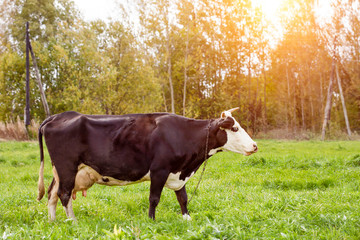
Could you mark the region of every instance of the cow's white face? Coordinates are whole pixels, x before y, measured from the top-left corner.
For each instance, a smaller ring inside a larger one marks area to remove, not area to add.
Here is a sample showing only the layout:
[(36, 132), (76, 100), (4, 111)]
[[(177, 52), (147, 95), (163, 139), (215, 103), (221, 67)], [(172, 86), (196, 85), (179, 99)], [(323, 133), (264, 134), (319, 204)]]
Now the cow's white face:
[(231, 112), (237, 109), (230, 109), (232, 110), (225, 111), (221, 114), (221, 118), (223, 119), (230, 118), (234, 121), (234, 124), (230, 127), (222, 128), (226, 133), (227, 137), (227, 141), (223, 147), (222, 148), (221, 146), (222, 150), (226, 150), (242, 154), (246, 156), (248, 156), (254, 153), (258, 150), (256, 142), (254, 142), (246, 132), (235, 119), (235, 118), (232, 117)]

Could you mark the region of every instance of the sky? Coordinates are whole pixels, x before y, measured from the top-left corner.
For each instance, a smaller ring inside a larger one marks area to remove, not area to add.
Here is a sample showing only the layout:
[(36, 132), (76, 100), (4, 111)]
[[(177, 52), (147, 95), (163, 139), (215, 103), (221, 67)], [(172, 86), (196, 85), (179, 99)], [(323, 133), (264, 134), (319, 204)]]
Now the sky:
[(107, 21), (110, 18), (117, 19), (118, 15), (118, 5), (120, 0), (73, 0), (83, 16), (86, 21), (96, 20), (99, 19)]
[[(73, 0), (85, 20), (88, 21), (100, 19), (107, 22), (111, 19), (116, 20), (121, 20), (119, 7), (121, 3), (126, 6), (131, 8), (131, 0)], [(271, 35), (267, 37), (272, 47), (274, 47), (283, 34), (283, 30), (280, 23), (279, 13), (280, 9), (284, 3), (289, 0), (252, 0), (253, 5), (256, 7), (260, 7), (264, 13), (266, 20), (264, 21), (269, 21), (273, 27), (271, 31)], [(315, 10), (316, 14), (322, 21), (328, 17), (331, 12), (330, 3), (334, 0), (316, 0), (317, 6), (318, 6)], [(135, 26), (137, 20), (133, 19)]]
[[(118, 14), (117, 13), (117, 9), (120, 2), (126, 2), (126, 0), (73, 0), (87, 21), (99, 19), (106, 20), (110, 17), (116, 19)], [(265, 11), (266, 15), (271, 18), (276, 12), (283, 1), (284, 0), (253, 0), (254, 4), (258, 6), (262, 6)]]
[[(118, 7), (121, 2), (126, 4), (127, 0), (73, 0), (82, 14), (85, 20), (89, 21), (99, 19), (107, 21), (110, 18), (119, 19), (119, 12)], [(278, 15), (279, 9), (284, 0), (253, 0), (253, 5), (262, 7), (265, 14), (270, 20), (275, 21)], [(322, 15), (326, 15), (330, 9), (330, 5), (328, 0), (317, 0), (319, 7), (317, 10), (317, 14)]]
[[(120, 19), (119, 8), (120, 3), (124, 3), (126, 5), (131, 5), (131, 1), (127, 0), (73, 0), (80, 11), (85, 20), (88, 21), (100, 19), (105, 21), (109, 21), (109, 19), (118, 20)], [(265, 13), (265, 17), (275, 25), (279, 26), (279, 12), (281, 5), (287, 0), (252, 0), (254, 6), (261, 7)], [(323, 19), (329, 16), (331, 12), (330, 3), (334, 0), (317, 0), (318, 7), (315, 11), (318, 17)], [(279, 37), (281, 35), (282, 29), (278, 29), (277, 33), (273, 33)]]

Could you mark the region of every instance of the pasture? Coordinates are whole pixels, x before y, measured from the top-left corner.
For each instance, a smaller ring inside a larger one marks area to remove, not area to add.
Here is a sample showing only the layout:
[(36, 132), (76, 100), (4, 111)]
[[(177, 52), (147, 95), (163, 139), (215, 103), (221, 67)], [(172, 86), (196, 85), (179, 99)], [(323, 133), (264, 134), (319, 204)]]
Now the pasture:
[[(164, 189), (157, 211), (156, 221), (149, 219), (147, 214), (148, 210), (149, 182), (122, 187), (110, 187), (95, 185), (88, 190), (88, 195), (85, 199), (79, 192), (73, 204), (78, 223), (69, 222), (59, 201), (56, 222), (49, 223), (47, 210), (46, 197), (40, 202), (36, 202), (38, 173), (40, 163), (38, 142), (0, 142), (0, 236), (4, 239), (173, 239), (310, 239), (360, 239), (360, 141), (334, 141), (330, 142), (308, 141), (288, 141), (258, 140), (259, 152), (249, 157), (231, 153), (220, 153), (209, 159), (205, 174), (196, 195), (188, 207), (192, 221), (183, 221), (175, 194), (170, 189)], [(49, 185), (52, 177), (50, 159), (46, 153), (45, 160), (45, 184)], [(200, 176), (200, 169), (187, 184), (187, 191), (190, 198)]]

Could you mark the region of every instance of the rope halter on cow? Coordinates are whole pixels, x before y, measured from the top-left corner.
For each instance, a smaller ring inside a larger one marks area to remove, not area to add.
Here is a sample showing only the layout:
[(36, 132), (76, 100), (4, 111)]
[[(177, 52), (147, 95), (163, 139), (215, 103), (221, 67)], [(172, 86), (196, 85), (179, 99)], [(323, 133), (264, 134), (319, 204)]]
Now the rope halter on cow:
[[(209, 120), (209, 122), (207, 128), (207, 133), (205, 146), (204, 161), (203, 169), (198, 182), (196, 186), (188, 203), (189, 204), (194, 196), (198, 188), (204, 174), (205, 170), (208, 160), (207, 155), (208, 157), (208, 150), (209, 134), (212, 120)], [(225, 111), (221, 114), (221, 118), (226, 118), (229, 113), (231, 117), (231, 113), (239, 109), (239, 107), (237, 107), (229, 110)]]
[(189, 201), (188, 200), (188, 204), (190, 203), (198, 188), (204, 174), (205, 170), (208, 160), (207, 155), (208, 157), (208, 148), (209, 138), (209, 134), (211, 125), (211, 121), (210, 119), (207, 128), (207, 133), (205, 147), (204, 158), (204, 162), (203, 169), (198, 182), (195, 189), (194, 190)]

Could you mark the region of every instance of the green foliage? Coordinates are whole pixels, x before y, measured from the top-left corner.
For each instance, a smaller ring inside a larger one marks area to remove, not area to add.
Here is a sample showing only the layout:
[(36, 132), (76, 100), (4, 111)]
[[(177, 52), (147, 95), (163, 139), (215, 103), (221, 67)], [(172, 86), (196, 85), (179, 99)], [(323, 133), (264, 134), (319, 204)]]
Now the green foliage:
[[(6, 52), (0, 56), (0, 116), (0, 120), (12, 118), (11, 120), (14, 120), (16, 115), (22, 115), (19, 109), (21, 106), (25, 106), (25, 98), (23, 97), (25, 94), (25, 63), (21, 57), (8, 46), (10, 50)], [(8, 116), (12, 113), (16, 113), (13, 116)]]
[(73, 25), (75, 19), (79, 17), (78, 11), (74, 8), (74, 4), (72, 1), (64, 0), (16, 0), (14, 8), (10, 10), (11, 12), (10, 27), (9, 25), (11, 35), (17, 43), (18, 46), (21, 46), (21, 51), (25, 52), (25, 39), (24, 28), (27, 21), (31, 23), (31, 28), (30, 32), (32, 39), (42, 44), (46, 47), (52, 39), (56, 36), (61, 24)]
[[(276, 239), (280, 238), (293, 239), (336, 239), (340, 238), (359, 239), (360, 208), (358, 203), (360, 199), (359, 156), (359, 142), (348, 142), (344, 141), (330, 142), (308, 141), (309, 142), (258, 140), (259, 152), (249, 157), (245, 157), (234, 153), (220, 153), (211, 158), (207, 166), (205, 174), (196, 195), (189, 206), (191, 221), (184, 221), (180, 213), (180, 208), (173, 191), (164, 188), (157, 212), (157, 220), (153, 221), (147, 217), (148, 205), (149, 182), (121, 187), (111, 187), (96, 185), (89, 189), (87, 198), (79, 196), (73, 203), (74, 211), (78, 219), (77, 224), (67, 220), (63, 209), (58, 202), (57, 219), (54, 223), (48, 222), (46, 197), (40, 202), (36, 201), (39, 161), (38, 144), (33, 142), (0, 142), (0, 235), (5, 239), (29, 239), (38, 238), (57, 239), (68, 238), (91, 239), (251, 239), (255, 238)], [(49, 185), (52, 177), (50, 159), (46, 152), (45, 157), (45, 183)], [(189, 198), (196, 185), (200, 175), (198, 172), (187, 184)]]
[[(73, 110), (91, 114), (121, 114), (135, 112), (150, 112), (159, 111), (161, 99), (160, 86), (152, 68), (142, 60), (144, 58), (137, 49), (137, 39), (119, 22), (113, 22), (106, 24), (101, 21), (86, 23), (81, 20), (72, 2), (67, 0), (56, 1), (52, 0), (40, 1), (35, 0), (23, 1), (18, 0), (10, 9), (11, 22), (8, 33), (15, 41), (13, 46), (8, 45), (7, 50), (0, 57), (0, 120), (14, 119), (18, 116), (22, 116), (24, 107), (25, 64), (24, 55), (24, 23), (29, 20), (31, 31), (31, 40), (38, 64), (51, 112), (56, 113), (68, 110)], [(43, 119), (45, 114), (41, 105), (38, 90), (32, 80), (31, 109), (33, 117)], [(10, 6), (10, 2), (4, 2), (2, 7)]]
[[(359, 60), (360, 16), (357, 6), (350, 1), (334, 2), (334, 14), (325, 25), (316, 15), (317, 1), (285, 1), (280, 13), (281, 21), (274, 27), (266, 20), (266, 15), (249, 0), (229, 1), (205, 0), (175, 0), (153, 1), (138, 0), (130, 3), (134, 14), (126, 15), (127, 6), (118, 7), (123, 17), (120, 21), (98, 21), (85, 22), (71, 0), (3, 0), (0, 6), (0, 120), (9, 121), (23, 115), (24, 103), (25, 53), (24, 40), (26, 20), (30, 22), (30, 35), (51, 113), (73, 110), (89, 114), (120, 114), (140, 112), (171, 111), (173, 104), (175, 113), (197, 118), (216, 118), (223, 110), (238, 106), (241, 110), (234, 114), (244, 128), (254, 134), (274, 128), (294, 132), (319, 132), (322, 125), (326, 92), (331, 73), (331, 64), (334, 52), (340, 45), (347, 46), (338, 57), (338, 66), (352, 131), (359, 131), (360, 75), (358, 65)], [(345, 124), (337, 88), (335, 85), (330, 128), (328, 139), (338, 138), (344, 130)], [(33, 118), (43, 120), (45, 116), (32, 73), (31, 90), (31, 109)], [(283, 30), (282, 36), (274, 37), (274, 28)], [(278, 38), (275, 46), (270, 39)], [(343, 22), (349, 24), (345, 29)]]

